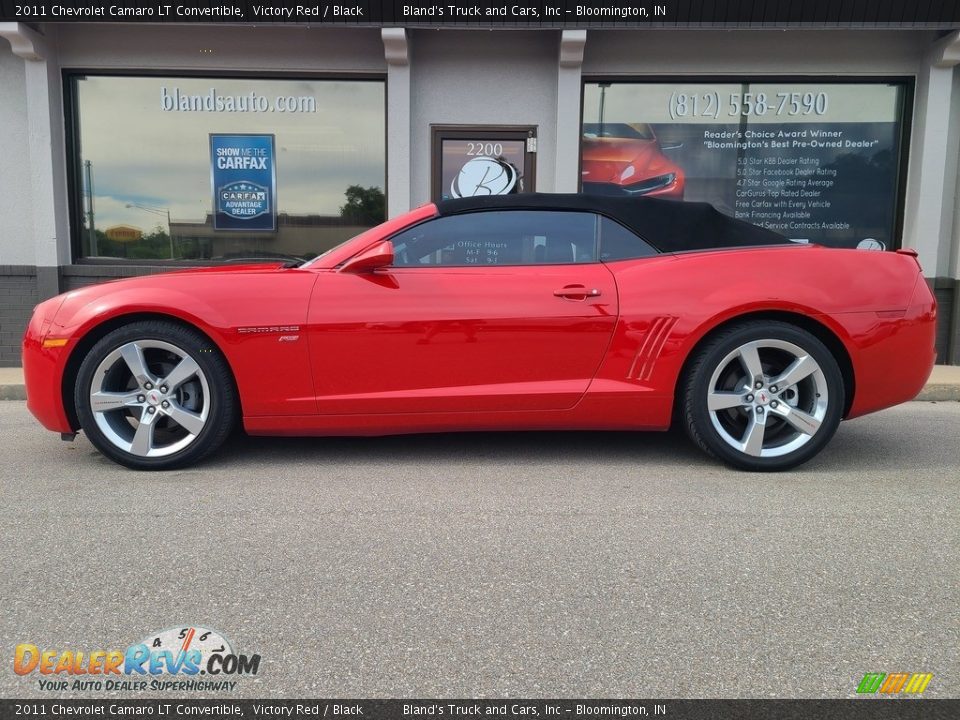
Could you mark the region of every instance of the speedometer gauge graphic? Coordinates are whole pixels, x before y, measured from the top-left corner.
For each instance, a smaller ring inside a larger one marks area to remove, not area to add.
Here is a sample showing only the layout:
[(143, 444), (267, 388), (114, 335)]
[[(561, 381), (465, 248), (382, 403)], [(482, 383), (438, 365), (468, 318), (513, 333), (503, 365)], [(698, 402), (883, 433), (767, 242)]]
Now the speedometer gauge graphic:
[(232, 646), (218, 631), (200, 626), (169, 628), (148, 637), (141, 641), (152, 651), (170, 650), (176, 656), (179, 652), (197, 651), (201, 652), (201, 661), (197, 664), (201, 667), (205, 667), (211, 655), (218, 654), (225, 656), (233, 654)]

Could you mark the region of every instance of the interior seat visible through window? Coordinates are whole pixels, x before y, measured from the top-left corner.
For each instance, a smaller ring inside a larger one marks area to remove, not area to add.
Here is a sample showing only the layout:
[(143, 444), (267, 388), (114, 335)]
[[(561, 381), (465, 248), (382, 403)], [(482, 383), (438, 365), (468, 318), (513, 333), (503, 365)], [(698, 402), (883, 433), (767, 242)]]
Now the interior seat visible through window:
[(418, 225), (394, 236), (395, 265), (399, 267), (439, 266), (565, 264), (597, 262), (597, 216), (590, 212), (510, 210), (466, 213), (444, 216)]

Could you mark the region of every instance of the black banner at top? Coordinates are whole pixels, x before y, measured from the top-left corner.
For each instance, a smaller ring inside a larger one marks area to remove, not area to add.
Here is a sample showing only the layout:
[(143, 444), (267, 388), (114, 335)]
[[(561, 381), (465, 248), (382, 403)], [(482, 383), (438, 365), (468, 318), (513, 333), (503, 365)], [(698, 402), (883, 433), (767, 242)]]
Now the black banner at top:
[(927, 28), (950, 29), (960, 27), (960, 0), (521, 0), (185, 0), (0, 0), (0, 20), (30, 23), (55, 22), (199, 22), (329, 24), (368, 26), (456, 26), (573, 28), (662, 27), (781, 27), (785, 26)]

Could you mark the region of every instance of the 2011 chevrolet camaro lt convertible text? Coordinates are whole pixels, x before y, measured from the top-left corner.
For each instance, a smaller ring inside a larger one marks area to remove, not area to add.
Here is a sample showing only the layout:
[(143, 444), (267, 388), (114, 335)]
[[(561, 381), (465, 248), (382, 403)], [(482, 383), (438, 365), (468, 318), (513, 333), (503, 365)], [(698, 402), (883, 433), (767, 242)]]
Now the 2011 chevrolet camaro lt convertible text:
[(781, 470), (807, 461), (827, 444), (841, 421), (909, 400), (920, 391), (934, 364), (935, 302), (912, 251), (880, 252), (827, 248), (790, 242), (776, 233), (723, 216), (708, 205), (639, 198), (530, 194), (445, 201), (420, 207), (347, 241), (309, 262), (201, 268), (126, 279), (68, 292), (38, 305), (24, 337), (23, 358), (29, 408), (44, 426), (69, 438), (81, 429), (104, 455), (132, 468), (161, 469), (193, 463), (217, 448), (238, 423), (255, 435), (362, 435), (471, 430), (662, 430), (680, 422), (698, 447), (734, 466), (750, 470)]

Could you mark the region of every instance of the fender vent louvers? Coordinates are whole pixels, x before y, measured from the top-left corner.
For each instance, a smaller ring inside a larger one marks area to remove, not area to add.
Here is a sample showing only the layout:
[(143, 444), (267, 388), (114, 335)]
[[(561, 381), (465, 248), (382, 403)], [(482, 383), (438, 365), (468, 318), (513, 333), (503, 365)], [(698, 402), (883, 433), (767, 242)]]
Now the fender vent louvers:
[(628, 373), (628, 378), (643, 382), (649, 380), (652, 375), (655, 364), (672, 329), (678, 320), (677, 316), (660, 316), (653, 319)]

